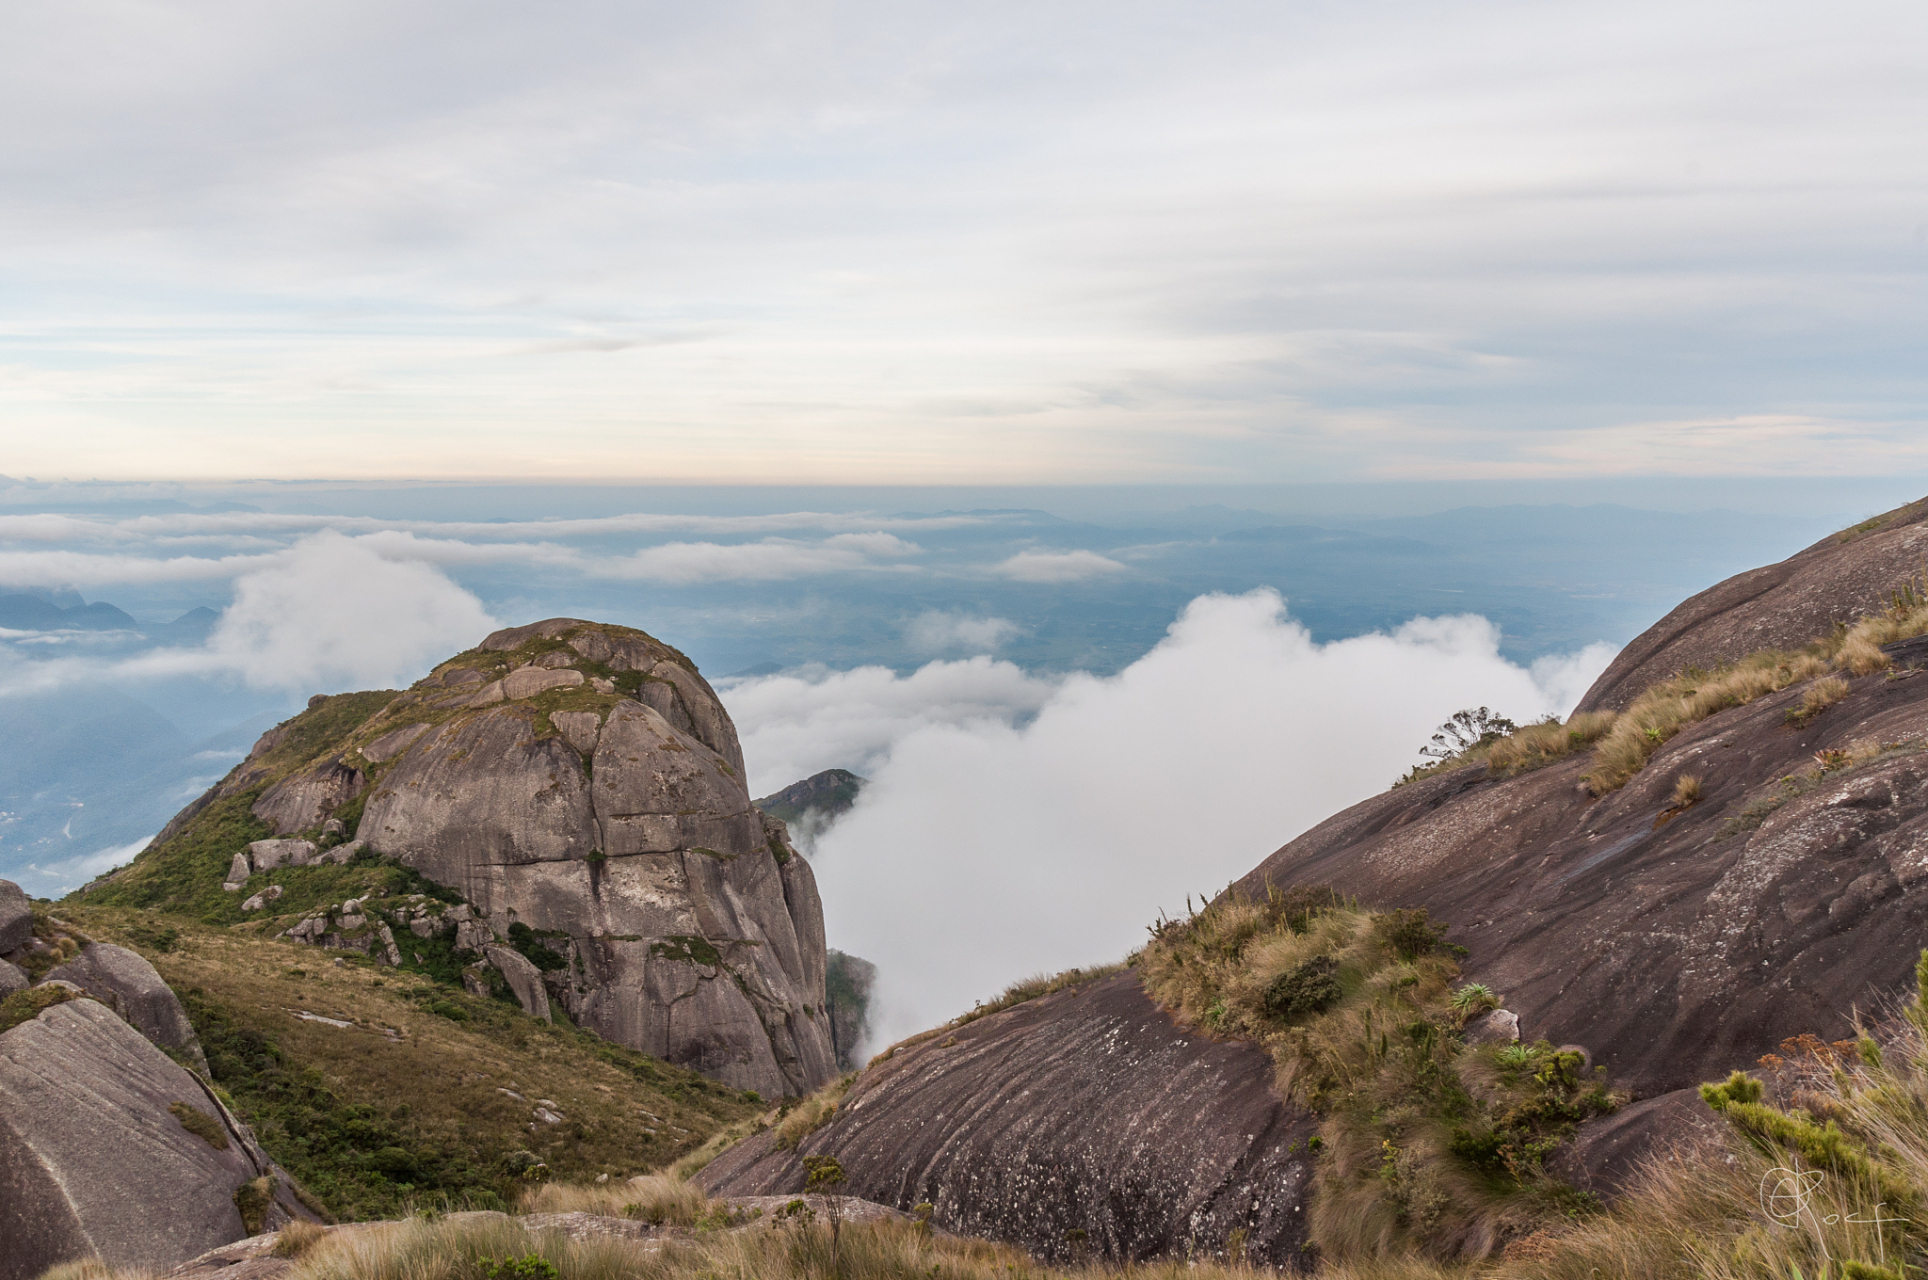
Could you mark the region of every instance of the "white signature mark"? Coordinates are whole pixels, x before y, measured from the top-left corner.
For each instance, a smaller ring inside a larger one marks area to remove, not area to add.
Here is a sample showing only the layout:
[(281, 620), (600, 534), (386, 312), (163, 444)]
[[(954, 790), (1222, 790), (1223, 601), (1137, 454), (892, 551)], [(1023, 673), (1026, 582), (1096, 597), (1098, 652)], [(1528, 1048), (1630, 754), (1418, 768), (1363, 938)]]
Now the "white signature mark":
[[(1813, 1204), (1814, 1196), (1824, 1182), (1825, 1175), (1819, 1171), (1776, 1167), (1767, 1171), (1760, 1184), (1759, 1197), (1763, 1211), (1781, 1225), (1792, 1228), (1803, 1227), (1803, 1216), (1813, 1225), (1815, 1237), (1824, 1257), (1830, 1259), (1822, 1227), (1839, 1224), (1872, 1225), (1908, 1221), (1904, 1218), (1883, 1218), (1863, 1219), (1851, 1214), (1845, 1217), (1839, 1214), (1819, 1215)], [(1885, 1266), (1885, 1244), (1878, 1230), (1876, 1236), (1881, 1265)], [(1884, 1201), (1874, 1206), (1876, 1213), (1886, 1205)]]

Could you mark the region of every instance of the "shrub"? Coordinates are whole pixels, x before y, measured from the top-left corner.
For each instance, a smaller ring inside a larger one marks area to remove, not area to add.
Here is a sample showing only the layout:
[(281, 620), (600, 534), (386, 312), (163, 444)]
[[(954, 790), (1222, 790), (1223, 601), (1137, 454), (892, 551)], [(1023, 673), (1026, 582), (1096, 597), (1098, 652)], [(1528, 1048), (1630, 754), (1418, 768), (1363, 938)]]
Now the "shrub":
[(1454, 712), (1432, 737), (1429, 743), (1418, 751), (1421, 756), (1441, 761), (1463, 756), (1475, 749), (1488, 746), (1519, 728), (1512, 720), (1494, 713), (1486, 706)]
[(1324, 1012), (1343, 997), (1343, 990), (1337, 978), (1338, 962), (1330, 956), (1316, 956), (1274, 979), (1265, 990), (1261, 1004), (1266, 1014), (1281, 1021), (1290, 1022)]
[(1684, 808), (1698, 802), (1702, 794), (1701, 780), (1697, 775), (1683, 774), (1676, 778), (1672, 799), (1675, 807)]
[(1401, 959), (1409, 962), (1430, 954), (1441, 947), (1448, 926), (1431, 921), (1427, 908), (1397, 909), (1375, 917), (1375, 932)]
[(1501, 1007), (1501, 1000), (1487, 985), (1472, 982), (1454, 991), (1450, 1005), (1463, 1020), (1467, 1020), (1481, 1013)]

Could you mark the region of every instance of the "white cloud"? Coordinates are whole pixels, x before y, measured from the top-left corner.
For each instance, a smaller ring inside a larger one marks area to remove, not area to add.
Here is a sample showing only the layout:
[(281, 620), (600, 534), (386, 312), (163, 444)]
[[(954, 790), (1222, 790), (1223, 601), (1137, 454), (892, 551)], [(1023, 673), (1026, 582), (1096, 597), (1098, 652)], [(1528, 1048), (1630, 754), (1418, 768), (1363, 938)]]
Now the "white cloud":
[(966, 660), (932, 662), (905, 677), (883, 667), (864, 667), (841, 672), (815, 666), (772, 676), (719, 682), (719, 688), (742, 737), (753, 794), (765, 794), (830, 767), (845, 767), (864, 775), (880, 764), (897, 740), (932, 726), (1007, 725), (1024, 720), (1045, 704), (1058, 686), (1057, 680), (1028, 674), (1013, 664), (981, 656)]
[(1017, 581), (1046, 584), (1071, 582), (1106, 576), (1126, 570), (1126, 566), (1101, 554), (1086, 550), (1074, 550), (1066, 552), (1023, 551), (1009, 558), (996, 567), (994, 572)]
[(153, 839), (151, 835), (119, 846), (106, 847), (87, 854), (42, 865), (30, 864), (21, 871), (14, 873), (35, 896), (53, 897), (77, 888), (101, 874), (131, 862)]
[(767, 789), (837, 764), (872, 777), (856, 808), (822, 837), (816, 862), (833, 944), (880, 964), (882, 1034), (893, 1038), (961, 1011), (1028, 973), (1123, 957), (1157, 913), (1222, 887), (1302, 829), (1391, 783), (1452, 711), (1482, 703), (1520, 720), (1563, 711), (1609, 654), (1601, 647), (1531, 672), (1499, 656), (1497, 629), (1480, 617), (1421, 618), (1395, 631), (1316, 645), (1274, 592), (1194, 600), (1155, 649), (1112, 679), (1075, 675), (1054, 685), (988, 659), (932, 664), (905, 678), (879, 669), (740, 682), (723, 693), (741, 730), (755, 787)]
[(913, 652), (930, 654), (961, 650), (977, 653), (992, 653), (1006, 641), (1023, 632), (1024, 628), (1009, 618), (928, 610), (909, 621), (905, 628), (906, 643)]
[(600, 575), (642, 579), (677, 585), (714, 581), (767, 581), (867, 569), (880, 559), (894, 559), (917, 554), (921, 548), (889, 533), (875, 532), (839, 534), (815, 543), (773, 537), (752, 543), (722, 544), (711, 542), (672, 543), (641, 549), (625, 559), (595, 562), (590, 570)]

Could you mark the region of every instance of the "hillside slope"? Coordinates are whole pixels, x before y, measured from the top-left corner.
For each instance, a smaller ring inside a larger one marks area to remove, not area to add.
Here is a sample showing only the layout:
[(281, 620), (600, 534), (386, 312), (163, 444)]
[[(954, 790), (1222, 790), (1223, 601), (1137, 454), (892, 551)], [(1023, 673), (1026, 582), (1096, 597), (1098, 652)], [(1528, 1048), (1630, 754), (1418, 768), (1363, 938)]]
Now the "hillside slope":
[[(1401, 1249), (1424, 1237), (1436, 1256), (1483, 1256), (1535, 1226), (1494, 1198), (1547, 1163), (1586, 1183), (1602, 1160), (1623, 1171), (1652, 1136), (1703, 1105), (1683, 1088), (1749, 1065), (1792, 1035), (1850, 1036), (1852, 1015), (1907, 992), (1928, 926), (1928, 680), (1921, 641), (1877, 651), (1869, 640), (1928, 631), (1909, 539), (1928, 536), (1928, 501), (1704, 594), (1728, 606), (1670, 614), (1592, 694), (1595, 704), (1634, 709), (1521, 731), (1506, 757), (1486, 748), (1346, 810), (1284, 846), (1183, 928), (1213, 936), (1212, 915), (1262, 914), (1320, 885), (1393, 928), (1450, 921), (1443, 943), (1464, 949), (1455, 1009), (1499, 998), (1506, 1008), (1486, 1021), (1399, 1012), (1392, 995), (1419, 977), (1391, 964), (1383, 1002), (1329, 1035), (1292, 1001), (1352, 999), (1359, 980), (1308, 948), (1300, 922), (1249, 944), (1231, 937), (1178, 964), (1215, 977), (1179, 1019), (1148, 1004), (1130, 1036), (1155, 1035), (1169, 1050), (1137, 1059), (1153, 1080), (1177, 1080), (1221, 1050), (1211, 1033), (1239, 997), (1264, 1009), (1235, 1033), (1271, 1045), (1294, 1102), (1269, 1094), (1270, 1111), (1200, 1114), (1180, 1092), (1094, 1087), (1127, 1037), (1084, 1038), (1085, 997), (1038, 1000), (1029, 1016), (994, 1015), (1015, 1030), (966, 1055), (969, 1027), (898, 1050), (913, 1065), (872, 1064), (831, 1120), (797, 1147), (859, 1168), (856, 1191), (891, 1204), (930, 1199), (941, 1223), (1053, 1251), (1008, 1171), (1079, 1159), (1083, 1127), (1121, 1137), (1078, 1202), (1091, 1220), (1071, 1224), (1114, 1257), (1261, 1250), (1270, 1261), (1289, 1255), (1293, 1234), (1258, 1224), (1313, 1220), (1312, 1240), (1338, 1257)], [(1246, 1184), (1241, 1234), (1174, 1225), (1155, 1245), (1103, 1230), (1104, 1206), (1139, 1198), (1165, 1152), (1259, 1143), (1256, 1159), (1290, 1165), (1290, 1145), (1260, 1135), (1305, 1132), (1310, 1102), (1324, 1143), (1314, 1180), (1275, 1175)], [(800, 1173), (763, 1138), (717, 1164), (711, 1184), (731, 1194), (795, 1189)], [(1492, 1128), (1453, 1117), (1520, 1070), (1561, 1093), (1515, 1106)], [(1667, 1098), (1611, 1118), (1613, 1141), (1576, 1143), (1578, 1159), (1550, 1159), (1572, 1124), (1629, 1096)], [(897, 1081), (943, 1076), (946, 1055), (972, 1062), (952, 1106)], [(1506, 1136), (1529, 1113), (1553, 1123), (1536, 1135)], [(986, 1145), (1002, 1134), (1025, 1136), (994, 1161)], [(1553, 1179), (1547, 1205), (1583, 1206)], [(1583, 1097), (1590, 1058), (1603, 1081)], [(883, 1134), (903, 1144), (901, 1157), (884, 1155)], [(1873, 618), (1845, 640), (1838, 624)]]

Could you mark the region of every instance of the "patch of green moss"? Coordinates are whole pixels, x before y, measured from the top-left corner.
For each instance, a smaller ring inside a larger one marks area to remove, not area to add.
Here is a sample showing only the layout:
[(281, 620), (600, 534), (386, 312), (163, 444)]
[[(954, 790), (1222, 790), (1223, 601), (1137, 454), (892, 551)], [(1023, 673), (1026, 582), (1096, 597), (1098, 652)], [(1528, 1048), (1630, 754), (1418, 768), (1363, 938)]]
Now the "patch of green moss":
[(194, 1106), (182, 1101), (175, 1101), (169, 1105), (168, 1111), (177, 1118), (184, 1129), (205, 1141), (210, 1146), (218, 1150), (228, 1150), (230, 1145), (225, 1127), (214, 1117)]
[(567, 936), (556, 932), (540, 933), (524, 923), (517, 922), (509, 925), (508, 936), (509, 944), (539, 969), (545, 972), (558, 971), (567, 968), (567, 962), (563, 957), (544, 943), (542, 939)]
[(667, 938), (652, 945), (650, 949), (653, 954), (666, 959), (710, 967), (722, 967), (722, 956), (713, 944), (703, 937), (694, 935), (679, 935)]
[(36, 1017), (47, 1009), (62, 1003), (81, 998), (77, 993), (60, 986), (35, 986), (16, 992), (0, 1001), (0, 1035)]

